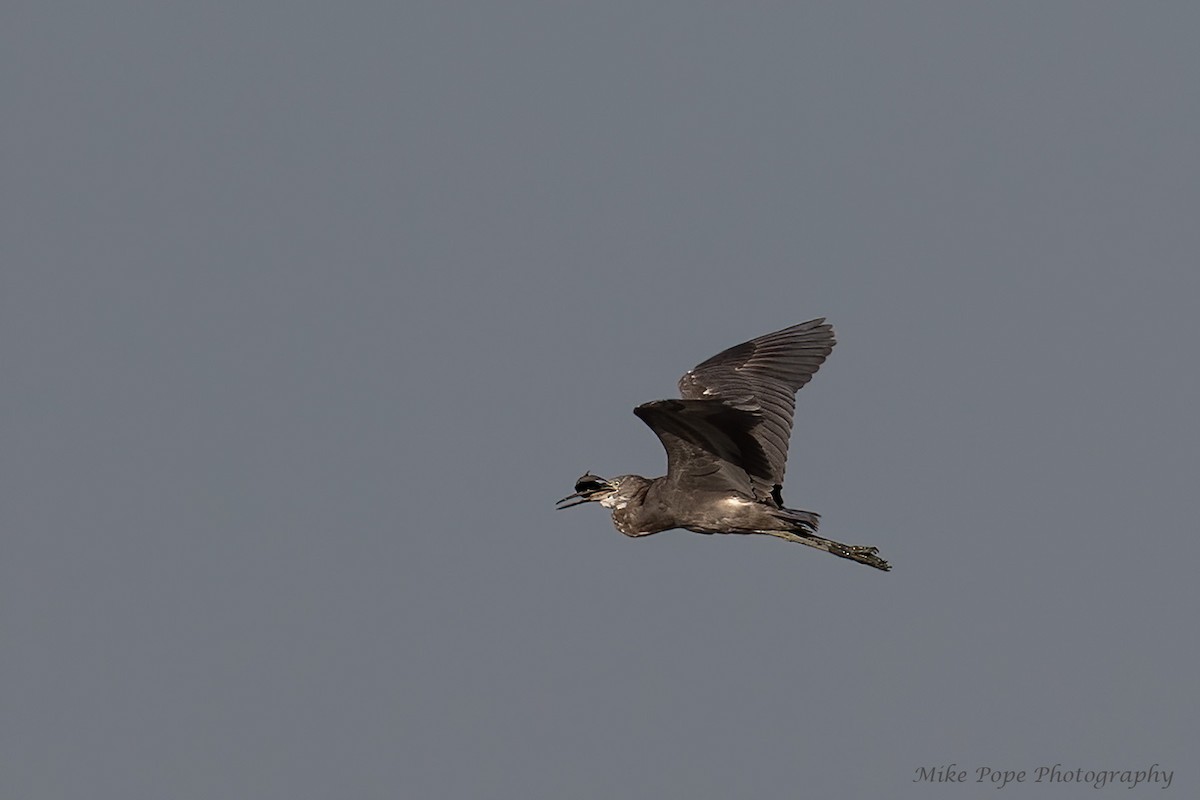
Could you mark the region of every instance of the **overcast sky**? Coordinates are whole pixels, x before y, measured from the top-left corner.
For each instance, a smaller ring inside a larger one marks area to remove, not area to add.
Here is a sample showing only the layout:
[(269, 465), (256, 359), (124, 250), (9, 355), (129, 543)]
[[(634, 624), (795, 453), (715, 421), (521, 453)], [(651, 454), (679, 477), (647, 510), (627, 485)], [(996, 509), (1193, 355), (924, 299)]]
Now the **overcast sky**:
[[(991, 788), (913, 783), (919, 767), (1028, 771), (999, 796), (1098, 797), (1091, 784), (1033, 782), (1037, 768), (1173, 771), (1172, 796), (1197, 792), (1200, 333), (1200, 12), (1195, 4), (1075, 3), (36, 3), (13, 0), (0, 11), (0, 370), (0, 796), (25, 799), (623, 798), (980, 797)], [(662, 474), (663, 452), (632, 406), (674, 394), (680, 373), (727, 346), (820, 315), (832, 321), (840, 343), (799, 397), (785, 497), (820, 514), (828, 537), (878, 546), (895, 567), (889, 575), (778, 540), (672, 533), (627, 540), (599, 507), (553, 511), (581, 472)], [(1162, 781), (1102, 793), (1157, 797)]]

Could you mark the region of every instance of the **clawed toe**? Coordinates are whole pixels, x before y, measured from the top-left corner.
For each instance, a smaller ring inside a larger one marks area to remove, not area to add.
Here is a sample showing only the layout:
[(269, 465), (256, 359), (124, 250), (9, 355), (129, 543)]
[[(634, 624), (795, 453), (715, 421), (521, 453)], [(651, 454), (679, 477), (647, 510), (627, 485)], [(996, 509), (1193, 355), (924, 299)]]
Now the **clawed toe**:
[(846, 545), (839, 550), (834, 550), (835, 554), (840, 555), (845, 558), (865, 564), (884, 571), (890, 571), (891, 566), (888, 562), (877, 555), (878, 547)]

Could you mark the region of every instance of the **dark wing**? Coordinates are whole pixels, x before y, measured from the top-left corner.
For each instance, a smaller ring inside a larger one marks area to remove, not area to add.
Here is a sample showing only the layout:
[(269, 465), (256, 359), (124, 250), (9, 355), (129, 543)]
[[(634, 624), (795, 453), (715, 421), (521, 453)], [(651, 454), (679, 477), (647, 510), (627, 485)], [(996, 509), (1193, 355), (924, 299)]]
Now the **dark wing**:
[[(747, 473), (755, 496), (762, 500), (771, 497), (781, 506), (780, 488), (783, 482), (795, 404), (795, 393), (811, 379), (836, 343), (831, 325), (819, 318), (762, 336), (730, 348), (696, 366), (680, 379), (679, 387), (686, 409), (675, 414), (687, 422), (679, 422), (700, 439), (713, 436), (711, 428), (716, 428), (737, 443), (738, 460), (734, 462)], [(714, 412), (702, 414), (687, 403), (704, 403), (738, 412), (736, 425), (731, 423), (731, 418)], [(671, 446), (660, 430), (662, 422), (655, 424), (639, 413), (662, 439), (671, 461)], [(698, 417), (708, 420), (706, 430), (693, 422)]]
[(633, 410), (658, 436), (667, 453), (668, 463), (667, 478), (679, 488), (695, 491), (738, 491), (751, 496), (754, 491), (751, 474), (769, 472), (769, 460), (752, 432), (760, 422), (760, 416), (757, 412), (739, 409), (718, 400), (657, 400), (638, 406)]

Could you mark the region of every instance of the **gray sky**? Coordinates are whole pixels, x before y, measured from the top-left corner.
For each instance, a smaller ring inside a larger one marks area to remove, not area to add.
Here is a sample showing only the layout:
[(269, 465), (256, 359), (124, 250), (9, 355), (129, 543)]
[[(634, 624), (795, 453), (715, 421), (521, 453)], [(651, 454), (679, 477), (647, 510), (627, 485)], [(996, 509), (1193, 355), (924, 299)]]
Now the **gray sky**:
[[(987, 784), (945, 788), (912, 783), (918, 766), (1174, 770), (1174, 796), (1197, 791), (1196, 618), (1200, 181), (1199, 13), (1193, 3), (587, 4), (6, 3), (0, 11), (3, 171), (0, 193), (0, 526), (0, 794), (7, 798), (724, 798), (981, 796)], [(672, 395), (682, 371), (735, 342), (819, 315), (834, 322), (840, 345), (799, 399), (786, 498), (821, 514), (829, 537), (877, 545), (896, 568), (889, 575), (778, 541), (672, 533), (628, 541), (595, 506), (556, 514), (552, 506), (581, 472), (661, 474), (660, 444), (630, 412), (636, 403)], [(1007, 795), (1095, 798), (1090, 785), (1009, 785)]]

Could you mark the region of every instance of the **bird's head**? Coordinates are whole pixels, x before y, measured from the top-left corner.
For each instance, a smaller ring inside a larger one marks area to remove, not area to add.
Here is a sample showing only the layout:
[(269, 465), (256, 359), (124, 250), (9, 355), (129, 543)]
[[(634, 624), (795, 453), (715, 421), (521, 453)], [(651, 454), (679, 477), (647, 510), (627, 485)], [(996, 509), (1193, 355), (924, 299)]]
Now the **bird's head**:
[(575, 492), (559, 501), (556, 506), (560, 510), (591, 502), (598, 502), (606, 508), (621, 508), (630, 498), (633, 481), (626, 480), (638, 476), (618, 476), (612, 479), (606, 479), (586, 472), (575, 484)]

